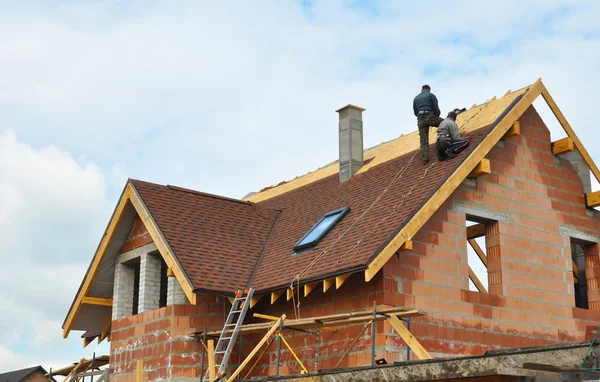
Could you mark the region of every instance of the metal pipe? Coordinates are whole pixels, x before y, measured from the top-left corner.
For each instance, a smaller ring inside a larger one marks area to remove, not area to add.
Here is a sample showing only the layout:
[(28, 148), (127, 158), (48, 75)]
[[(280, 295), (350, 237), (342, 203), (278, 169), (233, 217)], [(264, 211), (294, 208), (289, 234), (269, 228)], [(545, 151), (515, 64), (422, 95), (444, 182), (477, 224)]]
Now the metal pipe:
[[(95, 352), (93, 352), (92, 360), (91, 362), (91, 366), (90, 366), (92, 373), (94, 370), (95, 356)], [(91, 382), (93, 382), (94, 378), (93, 374), (91, 377)], [(84, 378), (85, 380), (85, 377)]]
[[(277, 336), (277, 348), (276, 367), (276, 376), (279, 376), (280, 362), (281, 342), (281, 336)], [(283, 320), (280, 320), (279, 327), (279, 334), (281, 335), (283, 328)]]
[(318, 370), (318, 363), (319, 353), (320, 333), (320, 328), (317, 328), (316, 331), (315, 335), (316, 335), (315, 355), (314, 368), (314, 372), (317, 372)]
[(205, 348), (207, 339), (206, 328), (205, 326), (203, 332), (202, 346), (201, 361), (200, 360), (201, 365), (200, 382), (202, 382), (204, 379), (204, 370), (205, 352), (206, 352)]
[(372, 340), (371, 349), (371, 366), (375, 366), (375, 339), (376, 323), (377, 313), (376, 309), (376, 305), (374, 303), (373, 310), (373, 319), (371, 325), (371, 332), (372, 330), (371, 337), (371, 342)]
[[(407, 361), (411, 361), (410, 360), (411, 351), (410, 346), (407, 345)], [(411, 327), (411, 321), (410, 316), (407, 321), (407, 329), (410, 333)]]

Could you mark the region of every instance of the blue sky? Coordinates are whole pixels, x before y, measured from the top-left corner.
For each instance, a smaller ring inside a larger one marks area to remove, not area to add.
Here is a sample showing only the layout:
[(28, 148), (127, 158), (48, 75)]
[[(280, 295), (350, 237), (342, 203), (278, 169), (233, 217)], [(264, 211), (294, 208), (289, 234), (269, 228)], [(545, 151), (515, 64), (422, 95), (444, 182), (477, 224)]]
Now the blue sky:
[[(424, 82), (431, 85), (443, 111), (479, 103), (542, 78), (583, 142), (594, 142), (598, 135), (594, 114), (600, 80), (600, 3), (593, 1), (457, 1), (430, 1), (426, 10), (417, 3), (382, 1), (261, 1), (231, 6), (227, 2), (167, 1), (74, 1), (44, 1), (0, 2), (0, 174), (0, 260), (5, 271), (0, 282), (0, 304), (5, 308), (0, 323), (0, 371), (39, 364), (58, 366), (108, 350), (105, 345), (83, 349), (76, 333), (63, 341), (60, 327), (127, 177), (131, 177), (237, 197), (328, 164), (337, 157), (337, 108), (351, 102), (365, 108), (365, 147), (373, 146), (416, 129), (410, 103)], [(565, 136), (542, 103), (539, 109), (556, 139)], [(600, 158), (599, 145), (588, 144), (588, 149), (597, 162)]]

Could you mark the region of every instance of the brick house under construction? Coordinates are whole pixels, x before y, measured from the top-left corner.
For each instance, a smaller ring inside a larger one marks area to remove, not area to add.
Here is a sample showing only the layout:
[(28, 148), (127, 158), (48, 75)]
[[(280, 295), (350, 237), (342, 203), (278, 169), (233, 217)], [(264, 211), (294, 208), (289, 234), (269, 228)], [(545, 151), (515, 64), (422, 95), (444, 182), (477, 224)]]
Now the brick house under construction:
[[(144, 380), (198, 380), (207, 360), (201, 365), (202, 344), (190, 333), (221, 329), (235, 289), (254, 288), (250, 313), (301, 318), (372, 309), (374, 305), (416, 309), (425, 314), (412, 317), (410, 331), (431, 356), (479, 355), (490, 349), (557, 344), (582, 341), (587, 327), (600, 324), (600, 213), (592, 208), (600, 204), (600, 192), (590, 192), (590, 172), (600, 181), (600, 172), (539, 79), (532, 85), (469, 109), (458, 116), (457, 122), (472, 145), (453, 160), (422, 164), (417, 155), (418, 133), (409, 134), (364, 151), (362, 145), (362, 108), (350, 105), (339, 110), (339, 161), (297, 178), (237, 200), (176, 187), (129, 179), (63, 325), (65, 338), (73, 330), (92, 332), (101, 341), (108, 337), (111, 342), (110, 362), (116, 380), (134, 379), (137, 359), (144, 359)], [(296, 331), (285, 338), (310, 370), (371, 364), (371, 330), (362, 321), (319, 332), (318, 364), (314, 365), (316, 356), (315, 335)], [(407, 359), (406, 346), (386, 320), (375, 324), (375, 355), (390, 362)], [(249, 375), (297, 374), (301, 371), (288, 350), (282, 350), (279, 358), (271, 347)], [(531, 103), (542, 95), (567, 133), (565, 138), (552, 142), (549, 131)], [(243, 334), (230, 362), (233, 369), (265, 334)], [(470, 252), (488, 270), (478, 276)], [(347, 357), (337, 366), (337, 362), (358, 335)], [(245, 323), (265, 322), (248, 314)], [(87, 334), (85, 344), (95, 338)]]

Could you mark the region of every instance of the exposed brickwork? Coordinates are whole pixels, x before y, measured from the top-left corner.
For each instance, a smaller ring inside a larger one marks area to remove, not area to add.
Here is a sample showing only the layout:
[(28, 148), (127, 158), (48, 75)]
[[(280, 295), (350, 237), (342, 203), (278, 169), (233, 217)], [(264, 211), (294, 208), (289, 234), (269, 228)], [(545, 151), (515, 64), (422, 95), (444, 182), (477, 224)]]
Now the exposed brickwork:
[[(413, 252), (402, 252), (399, 259), (393, 258), (384, 268), (384, 284), (393, 283), (386, 290), (385, 301), (390, 304), (414, 306), (426, 310), (427, 317), (413, 320), (412, 331), (427, 350), (435, 355), (478, 354), (493, 348), (531, 346), (583, 340), (587, 326), (599, 325), (600, 312), (594, 312), (600, 299), (596, 278), (600, 264), (597, 246), (591, 246), (585, 256), (591, 310), (575, 308), (570, 239), (558, 233), (561, 225), (596, 237), (600, 235), (600, 220), (585, 210), (582, 180), (569, 162), (555, 160), (550, 150), (550, 133), (532, 106), (521, 118), (521, 135), (505, 140), (504, 147), (496, 146), (487, 157), (491, 160), (492, 173), (461, 185), (415, 237)], [(466, 251), (465, 214), (458, 212), (457, 205), (501, 215), (506, 219), (487, 226), (486, 245), (488, 257), (489, 293), (468, 291), (468, 266), (464, 255)], [(391, 336), (388, 361), (405, 359), (405, 348), (401, 340)]]
[(134, 221), (132, 229), (126, 241), (119, 251), (119, 255), (120, 254), (127, 252), (153, 242), (153, 241), (142, 221), (138, 216)]
[(586, 273), (588, 289), (588, 302), (590, 310), (600, 311), (600, 260), (599, 245), (595, 244), (587, 247), (584, 253), (585, 257)]
[(27, 377), (21, 380), (21, 382), (47, 382), (48, 378), (44, 376), (44, 374), (41, 370), (37, 370)]
[(128, 265), (117, 263), (115, 265), (115, 269), (113, 289), (113, 298), (112, 321), (117, 320), (131, 315), (133, 308), (134, 284), (134, 268)]

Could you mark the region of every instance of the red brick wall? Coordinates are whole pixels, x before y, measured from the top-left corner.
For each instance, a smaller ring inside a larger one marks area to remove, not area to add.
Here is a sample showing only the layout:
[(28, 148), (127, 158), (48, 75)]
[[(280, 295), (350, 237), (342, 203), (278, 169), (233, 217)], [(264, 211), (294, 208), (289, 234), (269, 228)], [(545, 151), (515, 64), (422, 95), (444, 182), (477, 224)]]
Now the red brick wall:
[(153, 241), (142, 221), (138, 216), (133, 222), (133, 226), (128, 238), (118, 253), (121, 254), (127, 252), (153, 242)]
[[(480, 354), (489, 349), (530, 346), (584, 340), (586, 326), (598, 326), (600, 312), (575, 308), (570, 239), (559, 234), (559, 224), (596, 236), (600, 236), (600, 219), (591, 217), (585, 207), (582, 182), (572, 166), (557, 162), (550, 150), (550, 133), (532, 106), (521, 118), (521, 135), (506, 139), (503, 147), (496, 146), (489, 154), (492, 173), (472, 182), (464, 182), (415, 237), (413, 251), (401, 253), (399, 260), (393, 257), (383, 270), (386, 288), (384, 300), (388, 304), (410, 306), (426, 310), (427, 317), (412, 320), (412, 332), (432, 355)], [(468, 270), (465, 214), (456, 208), (456, 204), (507, 216), (507, 221), (501, 221), (488, 228), (489, 294), (468, 291)], [(393, 336), (388, 339), (390, 362), (405, 358), (403, 342)], [(597, 277), (600, 273), (592, 271), (600, 262), (596, 245), (586, 253), (588, 280)], [(599, 301), (598, 285), (590, 280), (590, 301)], [(386, 323), (386, 332), (393, 332)]]

